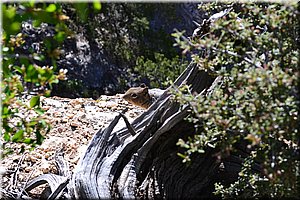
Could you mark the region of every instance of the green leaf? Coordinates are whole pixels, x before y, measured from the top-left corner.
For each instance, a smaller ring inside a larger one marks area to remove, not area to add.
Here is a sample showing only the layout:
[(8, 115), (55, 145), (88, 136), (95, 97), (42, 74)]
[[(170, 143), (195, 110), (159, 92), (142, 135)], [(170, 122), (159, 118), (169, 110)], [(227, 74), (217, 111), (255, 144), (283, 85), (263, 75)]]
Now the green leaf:
[(42, 22), (41, 20), (37, 19), (35, 20), (33, 20), (33, 26), (36, 27), (40, 26)]
[(10, 26), (11, 31), (14, 33), (18, 32), (20, 30), (21, 24), (18, 22), (13, 22)]
[(10, 141), (10, 136), (8, 132), (5, 132), (3, 136), (4, 140), (6, 141)]
[(33, 96), (30, 101), (30, 108), (32, 108), (37, 105), (39, 105), (40, 101), (40, 96)]
[(29, 138), (25, 138), (23, 141), (24, 143), (29, 144), (33, 143), (33, 139)]
[(35, 60), (42, 61), (46, 58), (45, 57), (44, 55), (34, 54), (33, 53), (33, 57)]
[(13, 143), (14, 142), (17, 142), (22, 141), (22, 140), (24, 136), (24, 130), (22, 129), (20, 130), (16, 133), (14, 135), (12, 138)]
[(51, 4), (46, 8), (46, 12), (55, 12), (56, 10), (56, 5), (55, 4)]
[(50, 83), (55, 83), (55, 84), (59, 83), (59, 80), (57, 79), (54, 80)]
[(35, 3), (35, 0), (30, 0), (29, 3), (30, 7), (34, 7)]
[(47, 122), (43, 119), (41, 119), (40, 121), (40, 125), (41, 123), (43, 127), (47, 127)]
[(46, 97), (50, 97), (51, 93), (51, 90), (46, 90), (44, 93), (45, 98)]
[(24, 88), (21, 82), (15, 86), (17, 87), (17, 88), (19, 92), (23, 92), (24, 90)]
[(9, 51), (9, 48), (7, 47), (3, 47), (2, 51), (5, 52)]
[(36, 108), (35, 110), (37, 114), (41, 115), (44, 114), (45, 110), (44, 110), (40, 108)]
[(14, 18), (16, 13), (16, 8), (11, 6), (9, 6), (6, 10), (6, 6), (3, 6), (3, 12), (4, 10), (3, 14), (6, 15), (4, 16), (10, 19)]
[(23, 73), (23, 72), (21, 68), (22, 67), (16, 66), (14, 66), (14, 69), (21, 74)]
[(63, 42), (65, 38), (66, 34), (67, 33), (61, 31), (57, 33), (54, 38), (56, 39), (54, 40), (57, 40), (59, 42)]
[(38, 81), (38, 73), (35, 67), (31, 64), (27, 66), (26, 69), (26, 73), (24, 79), (27, 82), (32, 82), (34, 83)]
[(100, 2), (95, 0), (94, 2), (93, 0), (93, 5), (94, 9), (98, 10), (102, 10), (101, 9), (102, 6)]
[(206, 152), (202, 149), (198, 149), (197, 152), (200, 153), (204, 153)]
[(37, 130), (35, 134), (36, 134), (36, 139), (37, 137), (36, 142), (36, 143), (40, 145), (41, 143), (42, 145), (42, 143), (45, 138), (44, 139), (43, 135), (41, 135), (40, 131)]
[(32, 121), (27, 124), (29, 126), (34, 126), (39, 122), (35, 121)]
[(6, 115), (10, 114), (10, 109), (6, 106), (2, 108), (2, 117), (3, 119)]
[(178, 156), (184, 159), (188, 156), (185, 155), (180, 153), (177, 153)]

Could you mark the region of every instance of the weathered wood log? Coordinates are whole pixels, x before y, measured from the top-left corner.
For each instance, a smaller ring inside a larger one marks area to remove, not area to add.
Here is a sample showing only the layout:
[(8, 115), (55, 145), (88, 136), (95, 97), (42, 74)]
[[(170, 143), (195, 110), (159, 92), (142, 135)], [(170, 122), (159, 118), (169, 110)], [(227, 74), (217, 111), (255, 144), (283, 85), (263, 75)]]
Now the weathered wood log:
[[(132, 136), (126, 127), (113, 133), (111, 131), (118, 120), (117, 118), (113, 121), (109, 127), (103, 131), (96, 134), (92, 140), (85, 154), (75, 170), (72, 180), (75, 198), (93, 199), (110, 198), (135, 198), (139, 196), (152, 198), (155, 197), (187, 197), (192, 195), (188, 188), (194, 188), (188, 186), (198, 175), (201, 179), (206, 177), (208, 171), (202, 170), (203, 174), (186, 173), (192, 169), (186, 167), (177, 155), (178, 149), (176, 143), (179, 138), (183, 138), (194, 133), (193, 125), (187, 123), (184, 119), (188, 114), (188, 107), (180, 108), (179, 104), (170, 100), (171, 95), (167, 89), (165, 93), (144, 113), (133, 122), (132, 126), (137, 134)], [(199, 93), (210, 86), (213, 82), (213, 78), (203, 71), (199, 71), (195, 64), (191, 64), (175, 83), (176, 87), (185, 84), (191, 85), (191, 91)], [(216, 168), (215, 160), (212, 156), (209, 161), (205, 155), (202, 162), (206, 162), (205, 167), (212, 169)], [(199, 165), (198, 161), (194, 168)]]
[[(126, 199), (143, 198), (189, 198), (212, 197), (215, 182), (220, 181), (225, 183), (236, 179), (236, 173), (240, 170), (241, 157), (233, 155), (221, 163), (216, 157), (217, 150), (208, 148), (204, 154), (194, 155), (192, 162), (188, 167), (176, 153), (183, 151), (176, 144), (179, 138), (186, 139), (196, 133), (194, 126), (184, 119), (189, 115), (188, 106), (180, 106), (177, 102), (172, 100), (169, 87), (164, 93), (153, 105), (131, 123), (126, 122), (126, 127), (113, 132), (114, 128), (121, 118), (125, 118), (122, 113), (115, 118), (107, 128), (96, 133), (90, 142), (86, 151), (79, 161), (72, 175), (68, 170), (67, 164), (61, 160), (62, 155), (58, 156), (59, 175), (46, 174), (30, 181), (24, 190), (28, 191), (41, 184), (47, 182), (52, 192), (48, 195), (49, 199), (61, 197), (69, 199), (107, 199), (122, 198)], [(188, 67), (175, 82), (175, 86), (179, 87), (185, 84), (189, 85), (192, 92), (203, 95), (213, 89), (220, 79), (214, 79), (205, 72), (198, 69), (197, 65), (192, 63)]]
[[(213, 91), (216, 85), (222, 81), (220, 77), (214, 78), (207, 73), (200, 70), (195, 63), (191, 63), (170, 88), (166, 90), (148, 109), (130, 124), (122, 112), (113, 120), (108, 127), (96, 133), (90, 142), (86, 151), (79, 161), (73, 173), (69, 172), (68, 165), (64, 160), (62, 152), (58, 153), (56, 159), (59, 175), (51, 174), (42, 175), (28, 182), (25, 188), (26, 192), (42, 184), (48, 183), (49, 187), (44, 190), (48, 199), (60, 198), (73, 199), (110, 199), (121, 198), (125, 199), (146, 198), (198, 198), (213, 197), (214, 183), (219, 182), (229, 184), (237, 179), (237, 174), (240, 170), (242, 159), (249, 153), (242, 142), (236, 147), (237, 151), (221, 161), (216, 156), (219, 149), (207, 148), (204, 154), (194, 154), (190, 165), (185, 165), (177, 154), (183, 150), (176, 145), (178, 139), (187, 139), (195, 134), (195, 126), (184, 119), (190, 114), (188, 105), (182, 106), (171, 98), (170, 89), (174, 86), (179, 87), (185, 84), (189, 85), (191, 92), (200, 95), (206, 95)], [(6, 192), (4, 198), (29, 198), (26, 193), (12, 193)], [(126, 126), (119, 130), (112, 131), (122, 117), (125, 121)], [(213, 16), (206, 22), (212, 22), (228, 13), (227, 11)], [(208, 27), (203, 23), (198, 32), (195, 32), (194, 37)], [(256, 171), (260, 170), (258, 165)], [(46, 190), (51, 190), (47, 194)]]

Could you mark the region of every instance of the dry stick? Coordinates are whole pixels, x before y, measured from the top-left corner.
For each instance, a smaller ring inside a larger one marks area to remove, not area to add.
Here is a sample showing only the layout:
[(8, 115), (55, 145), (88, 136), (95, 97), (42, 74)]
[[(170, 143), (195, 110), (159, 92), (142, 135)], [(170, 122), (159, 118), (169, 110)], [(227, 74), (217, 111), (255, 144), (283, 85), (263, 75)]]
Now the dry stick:
[(17, 165), (17, 167), (15, 171), (12, 173), (14, 173), (13, 176), (13, 188), (16, 188), (17, 180), (17, 174), (20, 168), (20, 166), (23, 161), (26, 154), (28, 154), (28, 152), (27, 152), (23, 153), (23, 154)]
[(62, 148), (60, 148), (57, 152), (56, 150), (55, 157), (55, 164), (57, 168), (59, 175), (63, 176), (67, 176), (71, 174), (70, 171), (68, 163), (64, 158), (64, 148), (65, 150), (64, 144)]
[(129, 122), (126, 116), (122, 113), (120, 113), (121, 117), (123, 118), (128, 129), (132, 136), (136, 135), (136, 133), (134, 129), (130, 123)]
[(60, 195), (59, 195), (63, 189), (65, 189), (71, 178), (71, 175), (69, 175), (67, 179), (66, 177), (66, 180), (61, 183), (60, 184), (50, 195), (47, 199), (50, 200), (55, 199), (60, 197)]
[[(27, 178), (23, 187), (20, 192), (19, 191), (18, 198), (16, 199), (20, 199), (22, 195), (22, 194), (24, 191), (27, 195), (27, 191), (26, 193), (25, 188), (29, 180), (34, 172), (36, 171), (37, 167), (37, 165), (31, 172)], [(41, 163), (40, 161), (38, 165), (42, 164)]]

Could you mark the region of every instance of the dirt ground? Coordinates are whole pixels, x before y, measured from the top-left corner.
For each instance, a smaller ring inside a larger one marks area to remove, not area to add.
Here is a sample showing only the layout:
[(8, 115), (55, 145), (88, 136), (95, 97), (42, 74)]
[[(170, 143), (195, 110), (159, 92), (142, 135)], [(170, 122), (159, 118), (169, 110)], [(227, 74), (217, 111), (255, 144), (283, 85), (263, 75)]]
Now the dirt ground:
[[(68, 162), (71, 171), (73, 171), (79, 159), (85, 151), (89, 142), (95, 133), (104, 128), (111, 122), (118, 113), (127, 108), (126, 116), (130, 122), (144, 111), (136, 106), (129, 105), (126, 101), (122, 100), (121, 95), (111, 96), (102, 95), (97, 101), (89, 98), (80, 98), (72, 99), (56, 97), (44, 98), (42, 101), (42, 107), (47, 111), (45, 114), (52, 127), (51, 131), (47, 134), (43, 144), (31, 151), (27, 150), (23, 154), (18, 153), (23, 144), (14, 143), (6, 146), (14, 149), (14, 153), (8, 155), (1, 160), (0, 172), (2, 176), (2, 181), (1, 185), (2, 189), (13, 191), (19, 188), (23, 188), (27, 181), (39, 175), (47, 173), (56, 173), (56, 168), (54, 160), (55, 153), (59, 150), (63, 148), (65, 153), (64, 157)], [(125, 122), (121, 119), (115, 128), (115, 130), (125, 126)], [(31, 190), (30, 193), (36, 195), (40, 193), (43, 187)]]

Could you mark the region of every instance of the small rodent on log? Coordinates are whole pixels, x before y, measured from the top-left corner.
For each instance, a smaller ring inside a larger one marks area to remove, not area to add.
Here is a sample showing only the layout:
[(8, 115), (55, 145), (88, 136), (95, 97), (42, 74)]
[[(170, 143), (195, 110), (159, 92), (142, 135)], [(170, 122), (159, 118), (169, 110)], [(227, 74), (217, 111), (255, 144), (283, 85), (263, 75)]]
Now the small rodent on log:
[(156, 89), (150, 89), (144, 84), (142, 84), (138, 87), (133, 87), (129, 89), (128, 90), (123, 96), (122, 98), (127, 101), (133, 104), (134, 105), (141, 107), (145, 109), (149, 108), (154, 101), (160, 96), (162, 95), (162, 93), (166, 90)]

